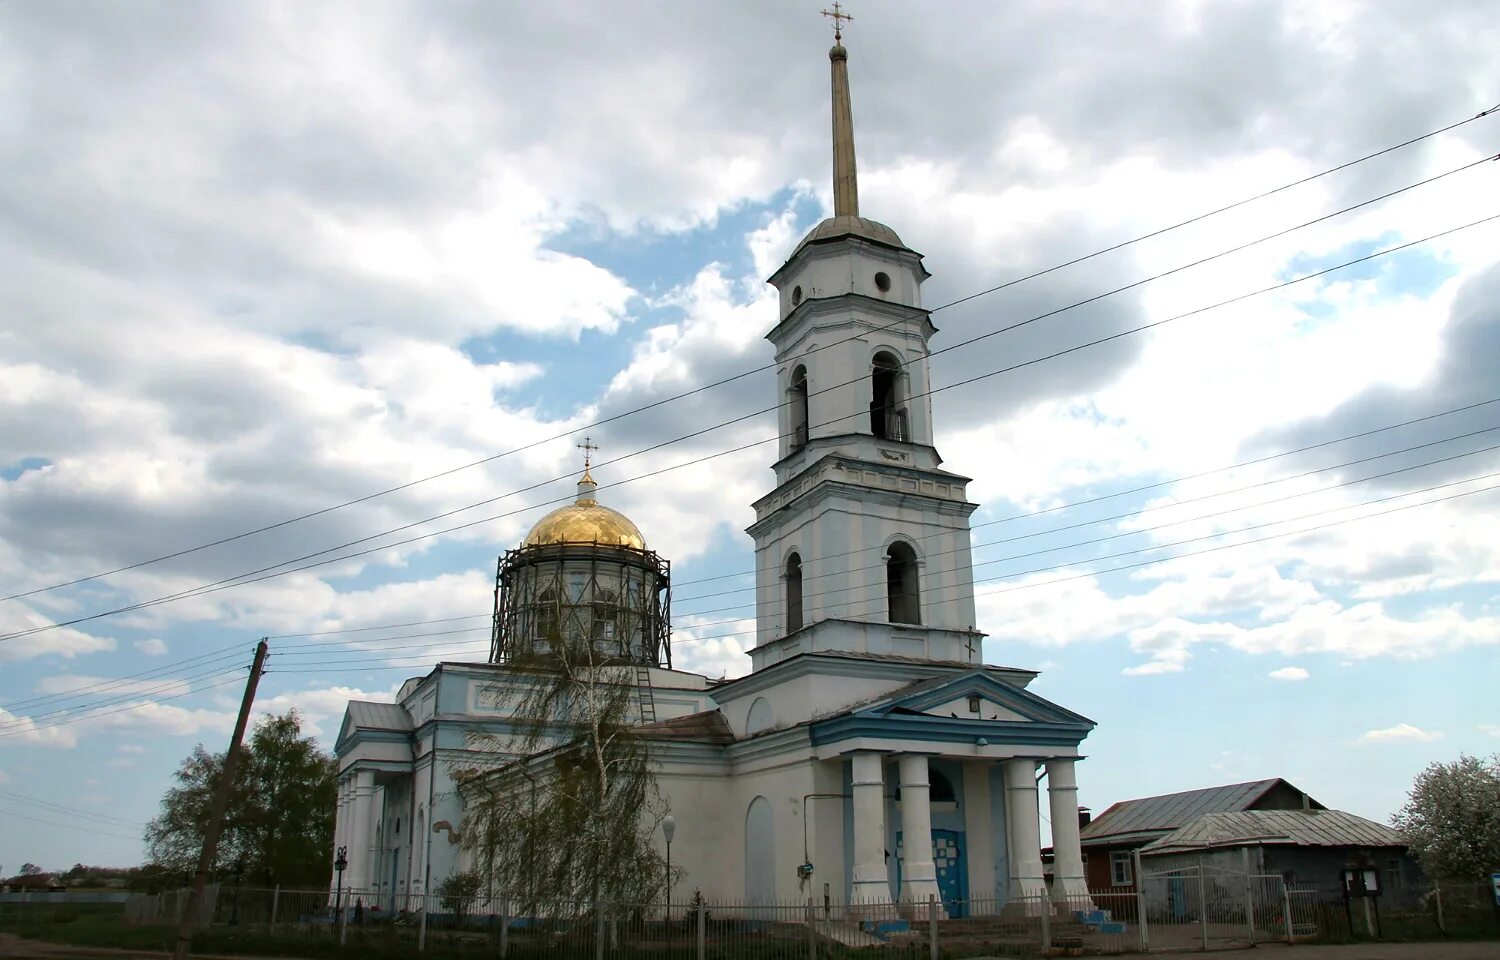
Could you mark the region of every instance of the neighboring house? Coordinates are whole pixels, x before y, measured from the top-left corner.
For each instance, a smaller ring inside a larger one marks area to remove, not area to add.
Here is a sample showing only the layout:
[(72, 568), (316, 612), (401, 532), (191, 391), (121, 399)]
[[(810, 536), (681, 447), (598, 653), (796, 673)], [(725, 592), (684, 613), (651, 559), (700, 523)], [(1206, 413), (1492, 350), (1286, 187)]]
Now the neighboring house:
[[(1225, 880), (1233, 887), (1245, 875), (1276, 875), (1303, 888), (1315, 888), (1330, 899), (1341, 895), (1344, 869), (1377, 870), (1382, 895), (1397, 895), (1420, 886), (1422, 874), (1415, 860), (1408, 854), (1405, 839), (1392, 828), (1343, 811), (1310, 809), (1302, 810), (1253, 810), (1205, 814), (1140, 849), (1141, 866), (1148, 876), (1195, 876), (1201, 867), (1211, 886)], [(1192, 895), (1182, 883), (1146, 883), (1147, 900), (1167, 904), (1173, 896)]]
[(1081, 845), (1086, 861), (1086, 875), (1090, 889), (1113, 888), (1135, 889), (1133, 858), (1134, 852), (1209, 813), (1272, 810), (1326, 809), (1323, 805), (1283, 779), (1275, 778), (1117, 802), (1081, 829)]
[(33, 891), (57, 891), (64, 890), (66, 886), (54, 875), (47, 872), (37, 874), (23, 874), (15, 876), (3, 881), (3, 886), (12, 892), (19, 892), (23, 890)]

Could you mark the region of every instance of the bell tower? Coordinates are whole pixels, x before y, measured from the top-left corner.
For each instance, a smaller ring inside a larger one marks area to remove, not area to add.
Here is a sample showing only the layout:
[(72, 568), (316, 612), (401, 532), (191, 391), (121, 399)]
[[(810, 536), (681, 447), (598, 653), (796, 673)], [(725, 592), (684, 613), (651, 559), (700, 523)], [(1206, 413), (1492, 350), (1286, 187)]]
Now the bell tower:
[(779, 291), (779, 320), (767, 337), (776, 348), (779, 440), (775, 490), (755, 503), (757, 520), (748, 530), (757, 545), (757, 643), (750, 656), (756, 669), (805, 652), (838, 651), (979, 663), (981, 634), (975, 629), (969, 519), (976, 506), (965, 499), (968, 479), (943, 470), (934, 443), (928, 362), (929, 340), (937, 332), (921, 302), (921, 285), (929, 276), (920, 255), (905, 245), (891, 227), (860, 216), (847, 53), (841, 41), (842, 14), (835, 4), (836, 41), (831, 50), (834, 215), (815, 226), (768, 281)]

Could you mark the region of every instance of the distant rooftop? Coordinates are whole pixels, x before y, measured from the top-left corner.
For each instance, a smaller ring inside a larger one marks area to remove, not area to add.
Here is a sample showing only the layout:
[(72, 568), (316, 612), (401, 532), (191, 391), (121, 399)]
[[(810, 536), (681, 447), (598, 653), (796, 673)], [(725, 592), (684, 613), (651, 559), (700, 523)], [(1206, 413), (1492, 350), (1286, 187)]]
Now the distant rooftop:
[[(1081, 838), (1085, 845), (1100, 845), (1108, 842), (1151, 839), (1188, 824), (1204, 814), (1248, 810), (1280, 784), (1300, 793), (1298, 789), (1279, 777), (1117, 802), (1082, 829)], [(1309, 806), (1323, 810), (1323, 805), (1309, 798)]]
[(1141, 848), (1142, 855), (1153, 855), (1247, 845), (1284, 845), (1310, 847), (1404, 847), (1407, 843), (1400, 833), (1389, 827), (1343, 811), (1318, 809), (1314, 810), (1274, 810), (1207, 813)]

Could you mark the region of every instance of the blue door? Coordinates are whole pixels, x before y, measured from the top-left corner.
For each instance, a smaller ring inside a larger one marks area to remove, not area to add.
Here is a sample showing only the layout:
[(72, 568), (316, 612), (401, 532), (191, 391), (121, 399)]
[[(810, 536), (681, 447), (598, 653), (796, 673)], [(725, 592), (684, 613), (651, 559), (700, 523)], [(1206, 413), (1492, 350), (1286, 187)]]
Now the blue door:
[[(931, 831), (932, 841), (932, 857), (935, 868), (937, 886), (947, 914), (951, 919), (967, 915), (967, 875), (964, 848), (964, 834), (960, 831), (935, 829)], [(900, 890), (903, 841), (902, 834), (897, 832), (897, 889)]]

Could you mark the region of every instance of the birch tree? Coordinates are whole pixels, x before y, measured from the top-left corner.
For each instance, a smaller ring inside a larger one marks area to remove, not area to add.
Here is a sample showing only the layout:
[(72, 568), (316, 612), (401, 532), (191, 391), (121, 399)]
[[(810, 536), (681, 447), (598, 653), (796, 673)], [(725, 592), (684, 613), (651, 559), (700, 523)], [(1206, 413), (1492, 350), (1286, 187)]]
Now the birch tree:
[(648, 741), (638, 732), (639, 696), (632, 664), (613, 658), (585, 637), (566, 637), (555, 631), (542, 648), (509, 661), (507, 682), (496, 685), (496, 695), (515, 700), (512, 736), (482, 738), (477, 745), (496, 759), (487, 770), (470, 772), (464, 791), (469, 799), (462, 839), (492, 890), (507, 895), (530, 913), (558, 910), (567, 902), (584, 908), (596, 901), (642, 904), (661, 902), (665, 878), (664, 863), (655, 848), (655, 836), (668, 808), (656, 785)]

